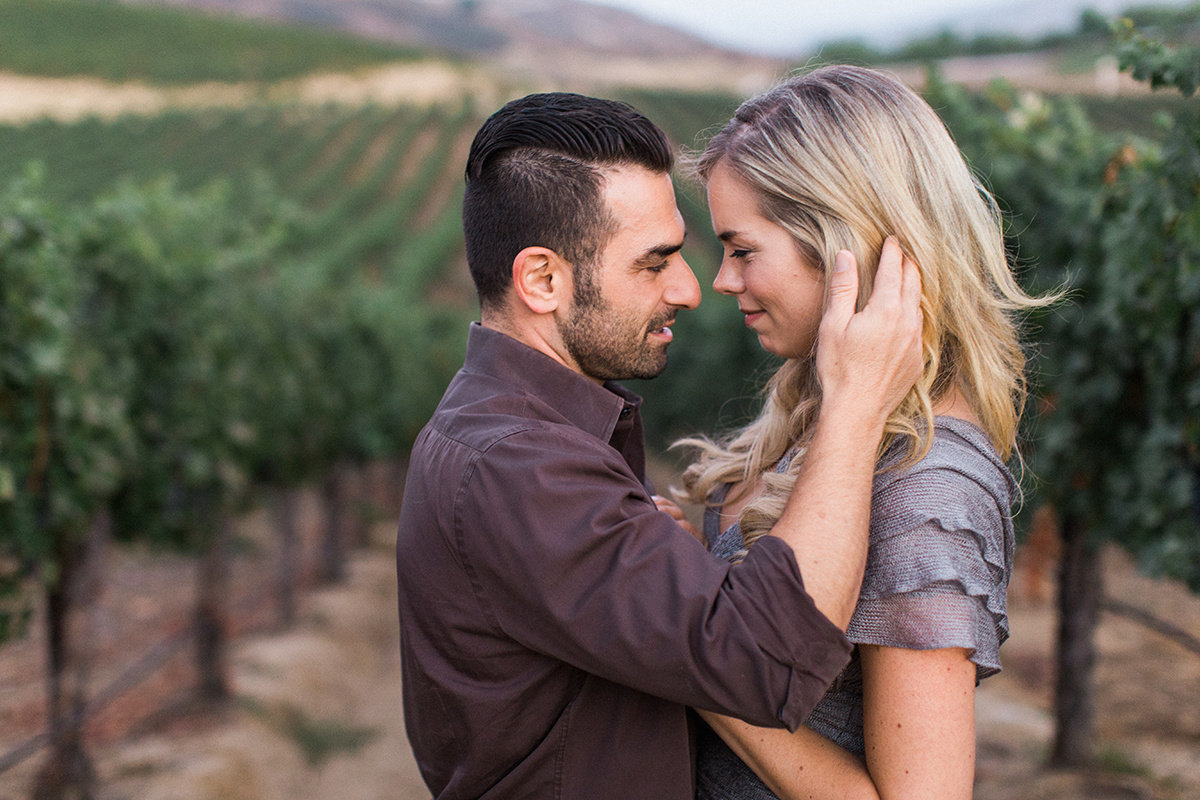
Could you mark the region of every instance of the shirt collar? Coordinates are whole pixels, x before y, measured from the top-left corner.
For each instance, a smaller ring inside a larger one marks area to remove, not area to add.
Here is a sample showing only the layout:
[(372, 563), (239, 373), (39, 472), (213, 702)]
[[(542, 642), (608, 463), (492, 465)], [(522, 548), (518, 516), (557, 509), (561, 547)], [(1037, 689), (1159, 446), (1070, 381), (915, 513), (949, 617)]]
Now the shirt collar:
[(540, 352), (503, 333), (474, 322), (470, 324), (464, 368), (468, 371), (492, 376), (548, 403), (575, 426), (605, 441), (609, 441), (618, 422), (636, 417), (643, 399), (619, 384), (609, 381), (600, 385)]

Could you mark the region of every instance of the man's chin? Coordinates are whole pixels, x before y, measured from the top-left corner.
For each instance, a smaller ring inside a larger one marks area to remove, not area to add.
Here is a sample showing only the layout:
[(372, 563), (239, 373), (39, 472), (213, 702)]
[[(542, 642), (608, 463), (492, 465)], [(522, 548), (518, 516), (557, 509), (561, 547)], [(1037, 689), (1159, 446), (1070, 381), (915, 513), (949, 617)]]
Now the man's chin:
[(642, 380), (650, 380), (658, 377), (665, 371), (668, 364), (668, 360), (665, 351), (660, 361), (654, 364), (647, 365), (636, 371), (632, 378)]
[(619, 370), (613, 369), (590, 373), (594, 377), (598, 377), (604, 380), (624, 381), (631, 380), (650, 380), (658, 377), (666, 370), (667, 362), (665, 358), (658, 364), (641, 364), (632, 366)]

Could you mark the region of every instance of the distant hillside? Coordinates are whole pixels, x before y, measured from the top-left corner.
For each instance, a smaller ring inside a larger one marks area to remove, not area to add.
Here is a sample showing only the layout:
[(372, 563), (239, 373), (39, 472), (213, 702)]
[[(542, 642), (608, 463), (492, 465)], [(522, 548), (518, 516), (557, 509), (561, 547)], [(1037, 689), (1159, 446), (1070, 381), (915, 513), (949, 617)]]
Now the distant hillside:
[(645, 55), (650, 52), (663, 57), (703, 54), (729, 54), (726, 50), (694, 36), (625, 11), (574, 0), (340, 0), (334, 3), (321, 0), (166, 0), (170, 3), (243, 15), (304, 22), (348, 31), (375, 38), (468, 54), (494, 56), (509, 48), (526, 46), (535, 42), (615, 55)]
[(569, 88), (608, 85), (680, 86), (684, 88), (723, 88), (752, 93), (766, 85), (785, 68), (780, 61), (728, 50), (680, 30), (650, 21), (626, 11), (575, 0), (283, 0), (129, 0), (142, 3), (169, 4), (243, 16), (305, 23), (350, 32), (364, 37), (482, 60), (508, 74)]
[(138, 6), (92, 0), (3, 0), (0, 4), (0, 71), (52, 77), (94, 76), (116, 82), (135, 81), (163, 84), (207, 82), (275, 81), (318, 71), (343, 71), (416, 58), (417, 49), (398, 43), (364, 39), (334, 29), (272, 23), (229, 16), (204, 15), (187, 9)]

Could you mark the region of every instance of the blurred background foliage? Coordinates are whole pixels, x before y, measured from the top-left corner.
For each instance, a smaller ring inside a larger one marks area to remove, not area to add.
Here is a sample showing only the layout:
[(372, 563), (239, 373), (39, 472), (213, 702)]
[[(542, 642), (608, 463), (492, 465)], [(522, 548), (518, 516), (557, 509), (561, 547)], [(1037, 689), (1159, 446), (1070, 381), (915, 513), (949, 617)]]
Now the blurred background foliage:
[[(48, 119), (0, 126), (0, 488), (0, 642), (22, 632), (30, 618), (31, 590), (61, 591), (75, 554), (98, 517), (111, 520), (116, 537), (201, 552), (210, 545), (219, 519), (270, 493), (322, 477), (341, 465), (403, 457), (461, 361), (467, 325), (478, 314), (463, 255), (459, 218), (465, 146), (490, 109), (465, 99), (425, 105), (302, 105), (264, 101), (240, 105), (65, 122)], [(1011, 253), (1025, 286), (1036, 292), (1066, 285), (1069, 300), (1024, 321), (1032, 359), (1032, 393), (1023, 436), (1028, 511), (1048, 504), (1093, 546), (1110, 539), (1134, 553), (1148, 571), (1200, 584), (1200, 143), (1198, 7), (1134, 10), (1119, 24), (1085, 13), (1076, 32), (1047, 42), (963, 41), (949, 34), (881, 53), (852, 42), (827, 46), (822, 58), (868, 64), (1047, 46), (1119, 57), (1122, 68), (1159, 91), (1128, 97), (1078, 99), (1024, 91), (1001, 83), (971, 93), (930, 73), (925, 94), (1004, 209)], [(167, 9), (65, 0), (11, 0), (0, 4), (0, 69), (169, 83), (215, 80), (269, 80), (414, 58), (411, 50), (308, 29), (239, 22)], [(675, 183), (689, 233), (684, 253), (707, 292), (699, 310), (679, 316), (668, 376), (632, 387), (644, 394), (651, 445), (659, 454), (678, 436), (731, 428), (756, 410), (758, 389), (774, 365), (747, 333), (734, 305), (710, 292), (721, 250), (711, 236), (702, 190), (681, 171)], [(695, 148), (732, 113), (740, 98), (723, 93), (630, 89), (612, 93), (648, 113), (682, 149)], [(122, 46), (125, 34), (163, 47)]]

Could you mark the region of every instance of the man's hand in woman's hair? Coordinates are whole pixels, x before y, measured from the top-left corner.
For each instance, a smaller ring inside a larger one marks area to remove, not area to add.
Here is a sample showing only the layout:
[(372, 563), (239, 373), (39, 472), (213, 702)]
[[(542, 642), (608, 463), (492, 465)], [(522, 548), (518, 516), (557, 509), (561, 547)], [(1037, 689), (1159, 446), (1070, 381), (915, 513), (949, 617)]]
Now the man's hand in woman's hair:
[(861, 311), (855, 312), (859, 284), (855, 258), (847, 251), (839, 252), (831, 280), (828, 304), (819, 329), (816, 363), (825, 403), (852, 404), (870, 419), (882, 422), (898, 406), (921, 374), (923, 363), (922, 341), (921, 280), (917, 264), (903, 254), (895, 237), (888, 237), (884, 244), (870, 299)]

